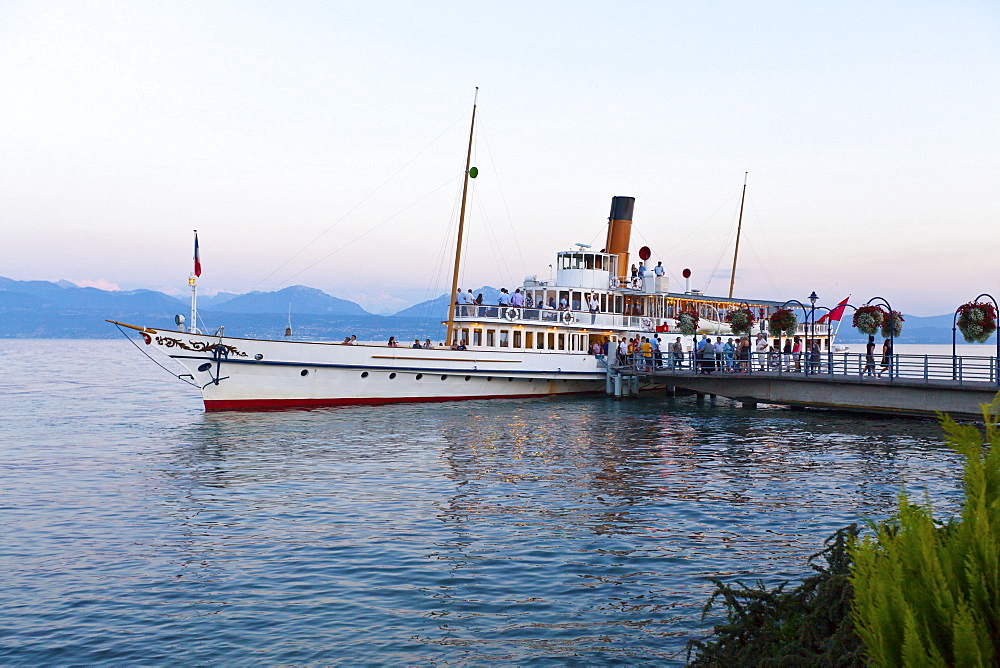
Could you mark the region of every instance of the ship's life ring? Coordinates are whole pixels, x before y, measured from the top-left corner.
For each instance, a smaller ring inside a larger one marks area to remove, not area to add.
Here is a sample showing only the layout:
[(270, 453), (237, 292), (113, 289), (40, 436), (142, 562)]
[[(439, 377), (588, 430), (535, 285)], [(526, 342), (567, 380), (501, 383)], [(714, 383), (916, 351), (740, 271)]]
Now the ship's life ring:
[(570, 311), (566, 311), (562, 313), (561, 319), (563, 323), (571, 323), (574, 319), (573, 315)]
[(638, 276), (631, 279), (631, 288), (635, 290), (643, 290), (643, 278)]
[(507, 320), (512, 322), (521, 318), (520, 309), (516, 308), (507, 308), (505, 313), (505, 317)]
[(619, 279), (618, 277), (612, 276), (609, 281), (609, 287), (613, 289), (614, 289), (618, 288), (620, 284)]
[(648, 318), (642, 318), (641, 323), (644, 330), (648, 331), (652, 329), (652, 320)]

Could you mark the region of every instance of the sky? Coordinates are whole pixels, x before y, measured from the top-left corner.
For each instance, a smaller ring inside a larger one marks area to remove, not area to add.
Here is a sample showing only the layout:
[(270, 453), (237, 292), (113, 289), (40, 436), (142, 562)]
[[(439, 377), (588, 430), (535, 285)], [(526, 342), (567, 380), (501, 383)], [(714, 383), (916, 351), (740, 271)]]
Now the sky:
[(192, 263), (192, 229), (200, 232), (204, 293), (270, 290), (301, 283), (358, 302), (373, 312), (393, 312), (448, 290), (474, 90), (479, 87), (473, 160), (480, 172), (472, 187), (460, 285), (515, 287), (527, 274), (547, 278), (556, 253), (578, 243), (602, 247), (612, 195), (635, 196), (633, 251), (646, 244), (680, 290), (684, 267), (692, 270), (692, 287), (727, 294), (744, 173), (748, 181), (735, 297), (803, 300), (814, 290), (828, 307), (850, 294), (857, 305), (877, 296), (912, 315), (946, 314), (982, 292), (1000, 294), (1000, 2), (492, 2), (0, 2), (0, 275), (20, 280), (60, 280), (113, 289), (152, 288), (183, 295)]

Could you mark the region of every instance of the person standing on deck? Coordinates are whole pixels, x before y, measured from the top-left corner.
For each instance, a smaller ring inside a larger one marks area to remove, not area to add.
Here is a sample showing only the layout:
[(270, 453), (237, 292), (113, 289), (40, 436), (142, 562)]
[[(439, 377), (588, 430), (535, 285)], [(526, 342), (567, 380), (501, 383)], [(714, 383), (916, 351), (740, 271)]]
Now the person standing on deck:
[(764, 333), (760, 332), (757, 336), (755, 348), (757, 354), (759, 370), (764, 371), (767, 366), (767, 356), (769, 347), (767, 339)]
[(665, 270), (662, 265), (662, 262), (658, 262), (657, 266), (653, 268), (653, 272), (657, 277), (661, 277), (665, 275)]
[(652, 367), (653, 352), (653, 347), (648, 337), (644, 337), (640, 347), (642, 354), (642, 362), (644, 370), (650, 370)]
[(521, 294), (520, 288), (516, 288), (515, 292), (511, 297), (511, 305), (514, 307), (524, 307), (524, 296), (522, 292)]
[(599, 302), (596, 294), (592, 293), (588, 302), (588, 308), (591, 315), (591, 324), (595, 324), (596, 320), (596, 316), (599, 310), (600, 306), (600, 302)]
[(668, 358), (669, 367), (672, 369), (676, 369), (679, 365), (683, 368), (683, 359), (684, 355), (683, 350), (683, 345), (680, 337), (676, 337), (675, 341), (669, 345)]

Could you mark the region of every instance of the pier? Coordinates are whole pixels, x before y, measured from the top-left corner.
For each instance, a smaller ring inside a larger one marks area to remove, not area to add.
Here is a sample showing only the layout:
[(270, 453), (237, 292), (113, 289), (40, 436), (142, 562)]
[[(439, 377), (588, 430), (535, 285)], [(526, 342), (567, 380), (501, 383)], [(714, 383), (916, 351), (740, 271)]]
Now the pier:
[(940, 412), (959, 418), (982, 418), (982, 405), (991, 403), (1000, 389), (1000, 368), (997, 357), (914, 355), (895, 355), (885, 368), (879, 354), (873, 367), (861, 353), (823, 353), (818, 358), (794, 360), (786, 357), (755, 355), (748, 361), (727, 360), (720, 362), (695, 359), (693, 367), (689, 353), (682, 359), (633, 357), (608, 366), (607, 393), (618, 398), (637, 394), (641, 386), (666, 386), (668, 392), (687, 391), (700, 395), (719, 396), (737, 401), (750, 410), (761, 404), (934, 418)]

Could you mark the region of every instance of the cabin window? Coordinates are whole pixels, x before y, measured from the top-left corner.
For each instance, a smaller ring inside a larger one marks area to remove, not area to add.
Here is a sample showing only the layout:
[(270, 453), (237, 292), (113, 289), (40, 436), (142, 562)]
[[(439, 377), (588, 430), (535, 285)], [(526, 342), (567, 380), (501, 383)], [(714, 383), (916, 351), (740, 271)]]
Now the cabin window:
[(603, 269), (603, 257), (599, 255), (594, 257), (594, 268), (598, 270)]
[(548, 349), (553, 350), (555, 349), (555, 334), (549, 331), (548, 336)]
[(495, 347), (495, 330), (486, 330), (486, 347)]
[(566, 335), (562, 333), (558, 333), (558, 350), (565, 350), (565, 341)]
[(585, 269), (590, 270), (594, 269), (594, 256), (591, 254), (584, 254), (584, 263)]
[(581, 310), (581, 305), (582, 297), (580, 292), (571, 292), (571, 309), (577, 311)]
[(522, 332), (519, 330), (515, 330), (513, 333), (513, 348), (521, 348), (521, 338)]
[(482, 329), (473, 329), (473, 346), (482, 346)]
[(470, 330), (468, 329), (462, 329), (461, 332), (461, 338), (468, 346), (468, 344), (470, 340)]
[(540, 350), (545, 348), (545, 332), (539, 332), (537, 336), (536, 344), (536, 348)]
[(534, 333), (531, 331), (527, 331), (525, 334), (525, 348), (530, 349), (534, 347)]
[(509, 347), (509, 330), (500, 330), (499, 335), (499, 347)]

